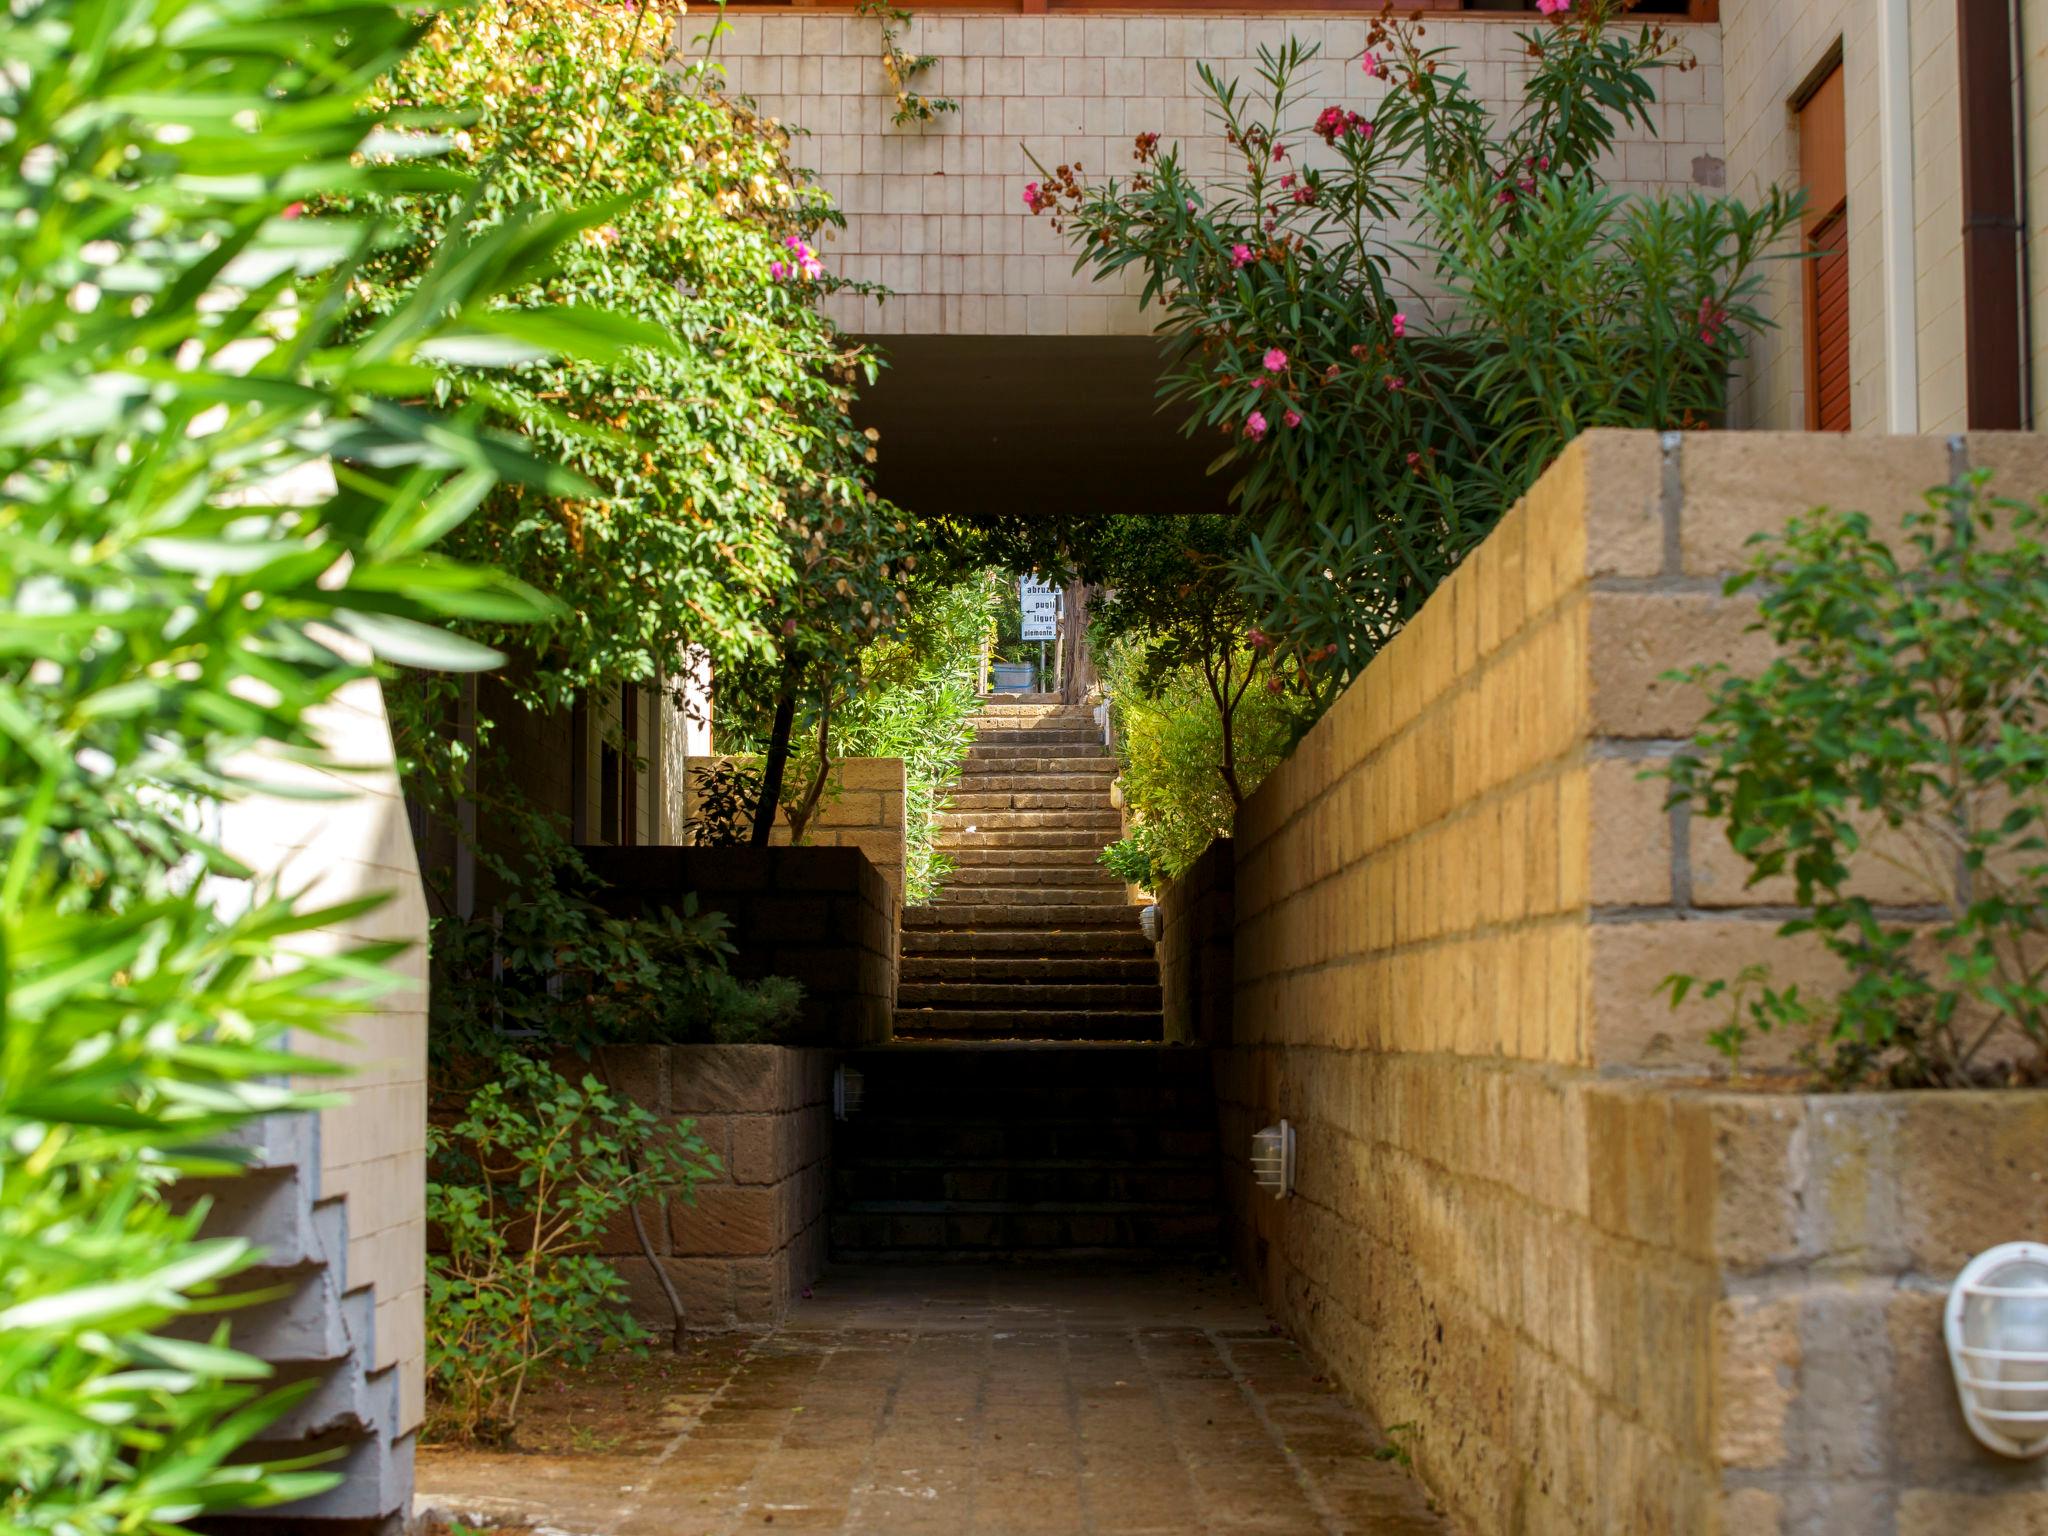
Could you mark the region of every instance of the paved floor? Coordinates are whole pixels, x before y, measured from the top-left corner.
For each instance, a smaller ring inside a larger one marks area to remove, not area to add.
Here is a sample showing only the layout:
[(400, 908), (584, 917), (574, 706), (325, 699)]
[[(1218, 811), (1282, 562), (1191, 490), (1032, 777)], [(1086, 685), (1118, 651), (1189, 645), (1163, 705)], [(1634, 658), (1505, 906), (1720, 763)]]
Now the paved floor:
[(1241, 1533), (1265, 1536), (1448, 1536), (1388, 1441), (1351, 1410), (1230, 1277), (1197, 1271), (1114, 1273), (985, 1267), (925, 1269), (834, 1270), (779, 1331), (725, 1355), (665, 1404), (662, 1449), (648, 1456), (533, 1457), (435, 1453), (421, 1457), (422, 1503), (488, 1514), (524, 1513), (579, 1536), (717, 1536), (768, 1529), (901, 1536), (1121, 1536)]

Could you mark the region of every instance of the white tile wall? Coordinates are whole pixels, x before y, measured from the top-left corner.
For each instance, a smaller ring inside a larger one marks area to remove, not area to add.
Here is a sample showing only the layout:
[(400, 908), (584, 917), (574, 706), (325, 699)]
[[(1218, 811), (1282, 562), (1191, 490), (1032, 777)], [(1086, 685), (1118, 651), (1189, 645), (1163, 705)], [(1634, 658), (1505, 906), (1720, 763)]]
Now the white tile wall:
[[(1366, 83), (1353, 66), (1364, 45), (1367, 21), (1312, 15), (1253, 19), (1194, 16), (920, 16), (904, 34), (903, 45), (940, 60), (917, 84), (925, 95), (957, 98), (962, 109), (921, 127), (891, 125), (892, 97), (881, 65), (879, 23), (848, 15), (733, 14), (719, 50), (733, 91), (755, 97), (762, 112), (808, 131), (792, 149), (848, 215), (848, 228), (825, 246), (826, 263), (843, 276), (887, 284), (895, 293), (887, 302), (843, 296), (833, 301), (834, 318), (859, 333), (1088, 334), (1145, 333), (1153, 322), (1136, 307), (1137, 277), (1114, 289), (1091, 282), (1045, 218), (1033, 218), (1020, 201), (1035, 157), (1046, 166), (1078, 161), (1092, 174), (1129, 171), (1133, 136), (1150, 130), (1203, 147), (1199, 168), (1220, 169), (1195, 62), (1250, 80), (1259, 46), (1277, 47), (1290, 35), (1322, 45), (1316, 84), (1329, 95), (1306, 94), (1300, 130), (1325, 99), (1366, 111), (1385, 86)], [(1691, 184), (1696, 159), (1721, 156), (1721, 33), (1714, 26), (1687, 26), (1683, 35), (1703, 67), (1662, 76), (1656, 139), (1640, 135), (1618, 147), (1611, 175), (1625, 188)], [(1486, 99), (1505, 102), (1519, 68), (1521, 19), (1446, 16), (1430, 20), (1430, 42), (1448, 44)]]

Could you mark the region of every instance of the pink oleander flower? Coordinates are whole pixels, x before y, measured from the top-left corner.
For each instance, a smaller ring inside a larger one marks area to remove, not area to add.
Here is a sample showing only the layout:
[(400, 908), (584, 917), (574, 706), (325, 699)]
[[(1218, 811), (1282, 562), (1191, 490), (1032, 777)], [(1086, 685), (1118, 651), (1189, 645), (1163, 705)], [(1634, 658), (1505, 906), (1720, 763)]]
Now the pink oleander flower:
[(1697, 320), (1699, 339), (1704, 343), (1711, 345), (1717, 342), (1727, 322), (1727, 312), (1710, 297), (1703, 297), (1700, 303)]
[(1264, 353), (1262, 361), (1264, 367), (1268, 372), (1275, 373), (1283, 371), (1288, 365), (1288, 355), (1280, 348), (1271, 348)]
[(1385, 65), (1375, 52), (1368, 51), (1361, 58), (1361, 69), (1370, 78), (1386, 78), (1388, 72)]
[(1300, 426), (1302, 418), (1296, 410), (1290, 408), (1285, 411), (1283, 419), (1283, 426), (1290, 429)]
[(1388, 374), (1385, 378), (1385, 386), (1389, 392), (1398, 392), (1405, 389), (1405, 379), (1401, 376)]
[(1269, 638), (1259, 627), (1254, 627), (1247, 632), (1246, 640), (1248, 645), (1255, 650), (1263, 650), (1271, 643)]
[(1245, 436), (1255, 441), (1262, 440), (1268, 430), (1268, 421), (1262, 412), (1255, 410), (1248, 415), (1243, 430)]
[(1278, 184), (1282, 190), (1290, 189), (1296, 184), (1297, 178), (1294, 173), (1282, 174)]
[(1271, 148), (1271, 159), (1276, 162), (1286, 158), (1287, 150), (1284, 144), (1276, 143)]
[(1416, 451), (1411, 451), (1406, 454), (1406, 465), (1412, 471), (1419, 471), (1422, 463), (1422, 455)]
[(1391, 318), (1391, 328), (1393, 337), (1398, 340), (1405, 337), (1407, 326), (1407, 317), (1405, 313), (1397, 312)]
[(1251, 263), (1254, 258), (1253, 252), (1247, 244), (1238, 243), (1233, 245), (1231, 255), (1231, 263), (1234, 268), (1240, 269)]
[(1564, 14), (1570, 10), (1571, 0), (1536, 0), (1536, 7), (1540, 13), (1547, 16)]
[(302, 216), (306, 206), (303, 201), (295, 201), (284, 208), (280, 214), (281, 219), (294, 220)]
[(1034, 214), (1039, 211), (1044, 200), (1040, 183), (1036, 181), (1028, 182), (1023, 192), (1023, 200), (1027, 208)]
[(1317, 201), (1317, 192), (1314, 184), (1305, 184), (1295, 189), (1292, 194), (1292, 199), (1296, 204), (1305, 205), (1314, 205)]

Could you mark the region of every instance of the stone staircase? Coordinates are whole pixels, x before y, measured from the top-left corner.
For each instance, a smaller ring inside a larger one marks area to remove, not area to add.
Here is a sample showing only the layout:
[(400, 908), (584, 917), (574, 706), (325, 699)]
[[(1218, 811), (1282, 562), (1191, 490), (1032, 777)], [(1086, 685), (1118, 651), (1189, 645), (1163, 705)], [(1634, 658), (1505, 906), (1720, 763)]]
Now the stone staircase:
[(1045, 696), (996, 694), (986, 705), (950, 808), (939, 817), (938, 844), (956, 863), (937, 903), (906, 909), (894, 1034), (900, 1040), (1159, 1040), (1162, 1034), (1157, 962), (1121, 881), (1097, 862), (1100, 851), (1121, 834), (1121, 819), (1108, 794), (1116, 766), (1088, 709)]
[(1031, 1259), (1148, 1262), (1216, 1253), (1220, 1242), (1217, 1135), (1208, 1051), (1156, 1045), (1009, 1043), (897, 1044), (856, 1053), (847, 1058), (864, 1076), (861, 1110), (836, 1127), (831, 1235), (834, 1262), (969, 1262)]

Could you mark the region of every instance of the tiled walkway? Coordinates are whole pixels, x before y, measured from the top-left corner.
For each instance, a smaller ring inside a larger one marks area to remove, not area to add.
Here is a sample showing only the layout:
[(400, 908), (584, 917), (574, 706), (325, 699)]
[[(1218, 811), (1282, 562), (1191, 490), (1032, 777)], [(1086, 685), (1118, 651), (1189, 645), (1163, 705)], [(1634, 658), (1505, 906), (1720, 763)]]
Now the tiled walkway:
[(1230, 1278), (1199, 1271), (1112, 1273), (986, 1267), (923, 1270), (894, 1267), (833, 1272), (780, 1331), (732, 1354), (666, 1407), (675, 1429), (657, 1456), (548, 1458), (434, 1455), (423, 1458), (419, 1482), (426, 1501), (454, 1510), (531, 1514), (575, 1536), (718, 1536), (769, 1529), (902, 1536), (1117, 1536), (1252, 1533), (1268, 1536), (1448, 1536), (1409, 1473)]

